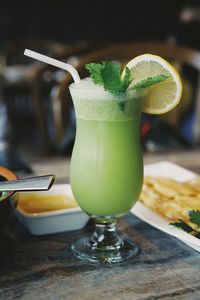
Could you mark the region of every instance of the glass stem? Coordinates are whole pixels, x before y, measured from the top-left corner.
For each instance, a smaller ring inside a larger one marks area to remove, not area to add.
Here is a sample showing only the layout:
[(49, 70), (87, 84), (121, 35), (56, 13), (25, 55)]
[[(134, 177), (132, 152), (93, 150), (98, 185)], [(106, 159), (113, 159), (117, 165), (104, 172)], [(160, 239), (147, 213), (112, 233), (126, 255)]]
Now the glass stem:
[(104, 221), (102, 221), (95, 219), (95, 230), (92, 236), (89, 241), (89, 247), (93, 249), (91, 250), (104, 251), (109, 251), (118, 250), (123, 246), (123, 242), (121, 238), (117, 235), (116, 228), (116, 219), (110, 220), (109, 219), (109, 223)]

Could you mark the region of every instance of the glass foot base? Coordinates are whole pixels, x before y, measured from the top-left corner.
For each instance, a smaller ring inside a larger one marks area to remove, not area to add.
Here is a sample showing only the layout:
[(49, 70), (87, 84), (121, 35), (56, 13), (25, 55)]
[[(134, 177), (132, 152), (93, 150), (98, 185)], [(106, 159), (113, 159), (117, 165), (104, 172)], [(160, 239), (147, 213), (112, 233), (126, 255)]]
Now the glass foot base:
[(116, 263), (124, 261), (133, 257), (137, 255), (139, 248), (135, 243), (122, 237), (121, 236), (122, 242), (119, 248), (117, 249), (112, 250), (92, 249), (90, 242), (90, 237), (86, 237), (76, 241), (72, 246), (71, 248), (72, 250), (79, 259), (92, 263), (101, 264), (112, 263)]

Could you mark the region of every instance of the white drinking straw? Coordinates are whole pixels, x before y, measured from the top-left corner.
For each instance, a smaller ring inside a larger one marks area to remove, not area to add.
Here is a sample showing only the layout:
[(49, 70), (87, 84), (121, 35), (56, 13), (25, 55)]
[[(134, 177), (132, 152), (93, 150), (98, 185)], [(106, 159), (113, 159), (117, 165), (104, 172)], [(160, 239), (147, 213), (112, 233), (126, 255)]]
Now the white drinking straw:
[(71, 65), (60, 61), (49, 57), (36, 52), (28, 49), (25, 49), (24, 54), (25, 55), (27, 56), (35, 59), (48, 64), (65, 70), (69, 72), (73, 78), (73, 79), (75, 83), (79, 83), (80, 82), (80, 78), (78, 73), (76, 69)]

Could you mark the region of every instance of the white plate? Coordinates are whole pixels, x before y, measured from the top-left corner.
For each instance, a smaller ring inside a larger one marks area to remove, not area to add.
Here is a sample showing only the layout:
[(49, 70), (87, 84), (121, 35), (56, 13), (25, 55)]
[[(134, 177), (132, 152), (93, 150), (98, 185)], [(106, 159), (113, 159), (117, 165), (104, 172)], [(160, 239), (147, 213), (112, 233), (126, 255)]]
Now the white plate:
[[(158, 229), (173, 236), (177, 238), (190, 247), (194, 249), (200, 253), (200, 239), (197, 238), (171, 225), (164, 219), (160, 216), (148, 208), (144, 206), (139, 200), (133, 208), (132, 208), (131, 212), (139, 218)], [(144, 175), (157, 176), (166, 176), (182, 182), (193, 178), (198, 175), (188, 170), (174, 164), (166, 161), (161, 162), (147, 165), (145, 165), (144, 170)]]

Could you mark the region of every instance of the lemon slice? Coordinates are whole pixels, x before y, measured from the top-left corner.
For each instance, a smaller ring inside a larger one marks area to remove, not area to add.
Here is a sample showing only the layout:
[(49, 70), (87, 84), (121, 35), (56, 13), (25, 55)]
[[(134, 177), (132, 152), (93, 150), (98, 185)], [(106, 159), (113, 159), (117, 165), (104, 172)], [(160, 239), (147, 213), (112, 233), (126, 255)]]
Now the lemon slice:
[[(148, 88), (148, 92), (143, 104), (142, 111), (146, 113), (153, 114), (162, 114), (168, 112), (174, 108), (179, 102), (182, 94), (182, 85), (180, 77), (177, 71), (172, 65), (162, 58), (158, 56), (150, 54), (145, 54), (136, 57), (127, 63), (129, 64), (125, 65), (130, 69), (133, 80), (130, 86), (130, 88), (138, 82), (145, 79), (149, 77), (160, 75), (166, 75), (170, 77), (163, 82), (153, 85)], [(123, 71), (122, 76), (126, 73)]]

